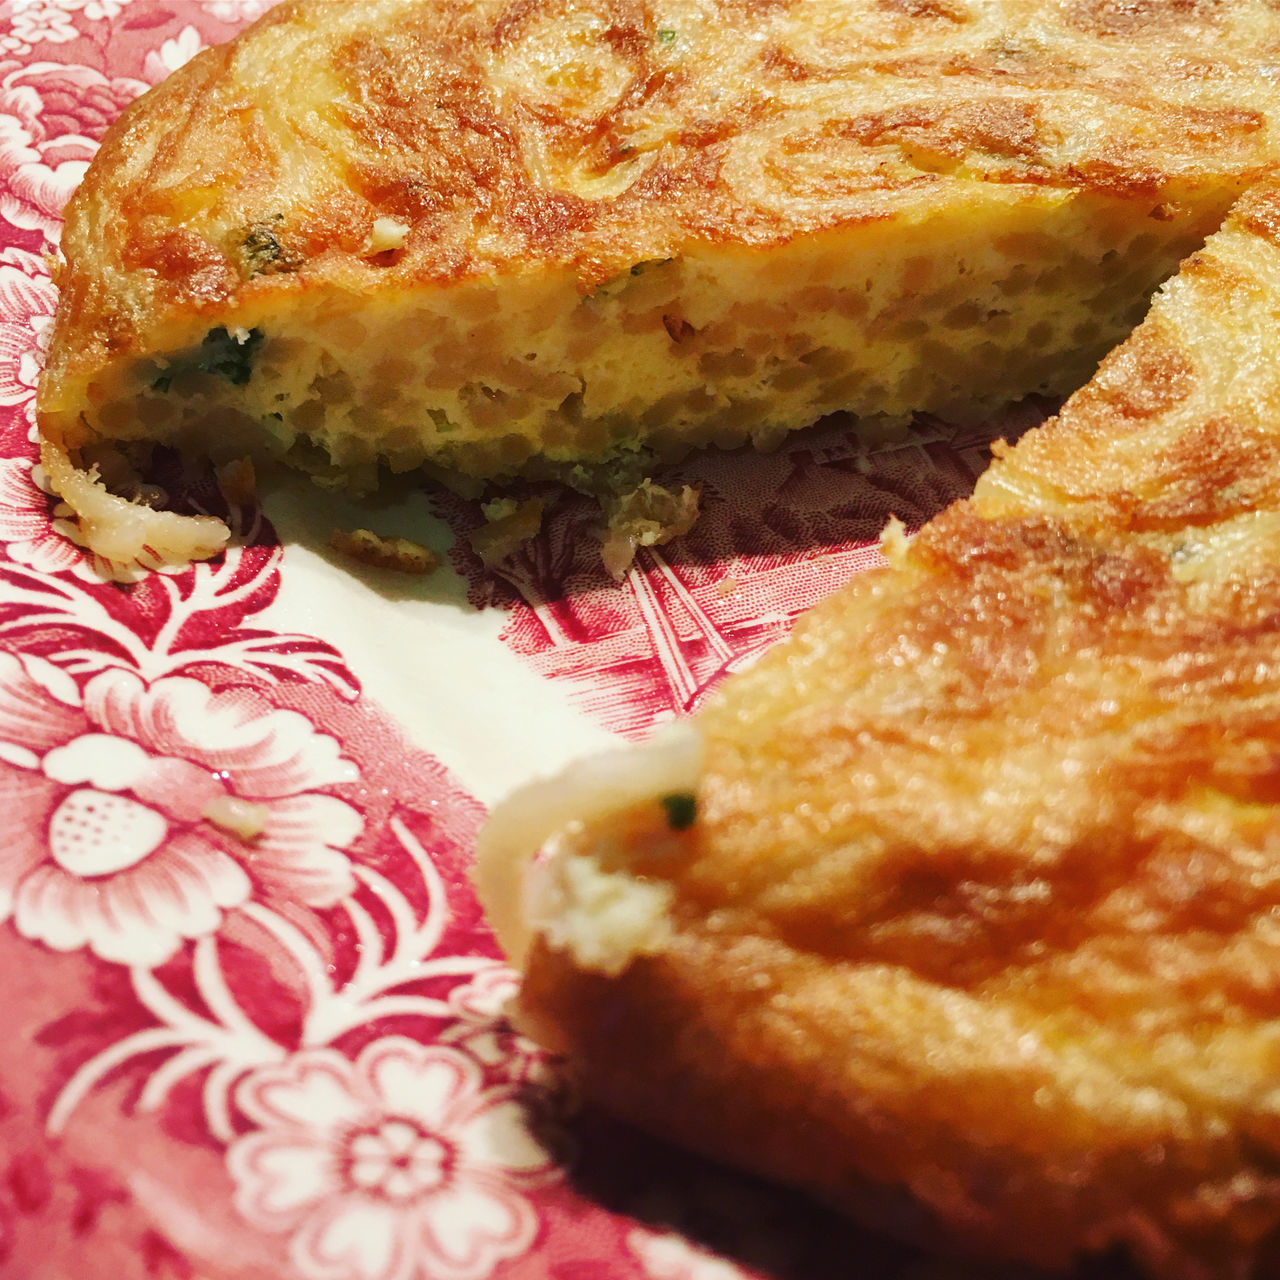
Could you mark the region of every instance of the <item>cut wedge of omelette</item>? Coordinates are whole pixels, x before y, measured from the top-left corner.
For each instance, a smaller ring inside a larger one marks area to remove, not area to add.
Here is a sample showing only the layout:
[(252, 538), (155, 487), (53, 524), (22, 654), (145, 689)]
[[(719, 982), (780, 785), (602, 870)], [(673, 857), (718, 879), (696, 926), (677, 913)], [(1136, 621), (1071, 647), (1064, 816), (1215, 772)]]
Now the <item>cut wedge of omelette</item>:
[(1140, 316), (1152, 289), (1218, 224), (1232, 201), (1279, 154), (1280, 12), (1270, 0), (304, 0), (280, 5), (230, 45), (204, 52), (133, 106), (113, 128), (67, 212), (61, 304), (37, 407), (50, 480), (79, 513), (86, 540), (108, 558), (180, 558), (214, 551), (226, 533), (214, 520), (183, 521), (111, 498), (105, 486), (128, 489), (134, 447), (157, 442), (220, 458), (277, 455), (325, 480), (368, 489), (380, 467), (494, 479), (531, 474), (590, 486), (706, 444), (767, 443), (836, 409), (895, 423), (918, 409), (969, 418), (1030, 392), (1071, 390)]
[(1246, 195), (1226, 224), (1159, 294), (1147, 320), (1054, 419), (999, 454), (972, 499), (951, 507), (910, 539), (889, 536), (890, 569), (865, 575), (815, 609), (786, 642), (730, 682), (684, 733), (585, 767), (507, 802), (482, 838), (479, 884), (509, 954), (525, 971), (519, 1016), (541, 1040), (567, 1055), (592, 1099), (649, 1130), (805, 1189), (860, 1217), (962, 1253), (1066, 1268), (1078, 1256), (1121, 1247), (1160, 1280), (1268, 1280), (1280, 1273), (1280, 181)]

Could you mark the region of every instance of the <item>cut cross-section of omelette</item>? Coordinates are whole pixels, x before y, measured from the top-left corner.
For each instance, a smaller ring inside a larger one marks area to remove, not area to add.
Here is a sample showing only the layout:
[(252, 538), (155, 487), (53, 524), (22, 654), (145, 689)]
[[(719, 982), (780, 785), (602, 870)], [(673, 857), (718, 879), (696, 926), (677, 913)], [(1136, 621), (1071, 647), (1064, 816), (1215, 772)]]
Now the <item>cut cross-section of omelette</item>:
[(522, 1021), (573, 1064), (588, 1095), (620, 1115), (672, 1139), (801, 1187), (873, 1223), (898, 1222), (944, 1249), (1060, 1267), (1080, 1255), (1122, 1246), (1160, 1280), (1266, 1280), (1280, 1273), (1280, 183), (1260, 186), (1159, 294), (1147, 320), (1054, 419), (999, 454), (975, 492), (911, 537), (889, 536), (890, 568), (862, 576), (804, 618), (790, 639), (730, 682), (685, 732), (532, 789), (497, 811), (482, 842), (479, 883), (500, 936), (523, 972)]
[(891, 422), (918, 410), (969, 418), (1028, 393), (1072, 390), (1139, 317), (1153, 288), (1218, 224), (1232, 201), (1279, 154), (1280, 10), (1266, 0), (303, 0), (281, 5), (229, 45), (203, 53), (132, 107), (112, 129), (67, 213), (59, 313), (37, 407), (51, 482), (79, 512), (87, 541), (110, 558), (207, 555), (225, 534), (214, 521), (184, 522), (117, 501), (89, 478), (121, 475), (119, 449), (157, 442), (220, 458), (266, 453), (360, 490), (379, 470), (433, 469), (485, 480), (528, 474), (593, 486), (705, 444), (767, 443), (836, 409)]

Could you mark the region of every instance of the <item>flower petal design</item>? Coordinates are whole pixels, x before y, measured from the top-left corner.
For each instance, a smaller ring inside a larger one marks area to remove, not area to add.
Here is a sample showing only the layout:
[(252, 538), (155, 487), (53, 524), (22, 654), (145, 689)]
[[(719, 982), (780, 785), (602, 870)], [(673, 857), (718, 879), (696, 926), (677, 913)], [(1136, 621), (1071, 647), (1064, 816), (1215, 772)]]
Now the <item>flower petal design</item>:
[(89, 20), (94, 21), (116, 17), (130, 0), (61, 0), (65, 8), (82, 11)]
[[(52, 518), (51, 499), (36, 483), (33, 464), (29, 458), (0, 458), (0, 542), (6, 543), (9, 556), (18, 562), (45, 573), (84, 572), (84, 553), (59, 530)], [(4, 394), (4, 344), (7, 327), (0, 323), (0, 397)]]
[(531, 1175), (543, 1173), (550, 1169), (552, 1161), (546, 1149), (539, 1144), (530, 1131), (524, 1110), (512, 1099), (486, 1107), (454, 1131), (454, 1138), (460, 1150), (471, 1164)]
[(248, 1135), (237, 1144), (229, 1158), (238, 1187), (237, 1198), (241, 1211), (270, 1230), (288, 1229), (300, 1222), (307, 1211), (331, 1195), (335, 1176), (330, 1153), (322, 1142), (310, 1137), (300, 1137), (292, 1141), (259, 1132)]
[(159, 51), (149, 51), (144, 62), (144, 73), (152, 83), (158, 83), (187, 62), (205, 46), (198, 30), (189, 24), (176, 37), (164, 41)]
[(743, 1280), (744, 1273), (738, 1266), (696, 1248), (682, 1237), (673, 1233), (658, 1234), (642, 1228), (637, 1228), (628, 1234), (626, 1242), (629, 1249), (639, 1260), (652, 1280)]
[(39, 153), (32, 145), (40, 104), (39, 97), (28, 88), (25, 92), (11, 93), (4, 96), (3, 112), (0, 116), (0, 168), (11, 170), (22, 164), (38, 159)]
[(25, 662), (5, 652), (0, 652), (0, 739), (38, 751), (43, 751), (70, 740), (87, 727), (83, 712), (51, 696), (50, 683), (57, 680), (53, 673), (39, 684), (32, 674), (43, 675), (43, 668), (50, 666), (30, 658)]
[(495, 961), (492, 965), (481, 969), (466, 984), (460, 984), (451, 990), (447, 999), (451, 1008), (459, 1018), (478, 1023), (488, 1023), (503, 1016), (506, 1009), (521, 987), (519, 973), (506, 964)]
[(411, 1116), (429, 1131), (446, 1129), (457, 1112), (480, 1093), (484, 1081), (479, 1068), (460, 1053), (442, 1049), (425, 1052), (417, 1042), (397, 1037), (388, 1037), (367, 1050), (358, 1063), (388, 1114)]
[[(10, 856), (0, 855), (0, 921), (11, 915), (19, 932), (59, 951), (88, 947), (112, 962), (143, 966), (166, 962), (184, 940), (204, 937), (221, 926), (224, 912), (248, 901), (257, 886), (282, 906), (331, 907), (354, 890), (356, 881), (345, 848), (362, 830), (362, 815), (344, 800), (304, 790), (246, 801), (244, 776), (232, 766), (248, 762), (251, 779), (261, 783), (273, 770), (293, 785), (346, 772), (336, 744), (298, 713), (277, 711), (256, 689), (212, 690), (194, 678), (166, 677), (149, 684), (134, 672), (114, 668), (92, 677), (82, 694), (73, 676), (29, 652), (18, 658), (0, 651), (0, 769), (39, 771), (45, 785), (26, 784), (31, 801), (22, 826), (45, 837), (48, 846), (38, 854), (30, 836), (18, 839)], [(219, 805), (248, 805), (262, 824), (245, 835), (215, 811)]]
[[(24, 539), (38, 539), (49, 532), (51, 520), (50, 498), (38, 489), (31, 477), (32, 462), (24, 458), (2, 458), (0, 462), (0, 540), (8, 542)], [(4, 328), (0, 325), (0, 396), (4, 395), (3, 366)]]
[(365, 1047), (354, 1064), (331, 1049), (301, 1051), (281, 1065), (260, 1068), (242, 1081), (237, 1096), (242, 1112), (261, 1127), (231, 1143), (227, 1165), (237, 1185), (236, 1206), (248, 1220), (269, 1230), (291, 1231), (290, 1256), (304, 1280), (485, 1280), (499, 1264), (529, 1252), (536, 1238), (539, 1219), (520, 1189), (550, 1169), (550, 1158), (530, 1137), (509, 1089), (486, 1087), (480, 1066), (458, 1050), (390, 1035)]
[(329, 796), (310, 793), (271, 801), (269, 805), (270, 816), (263, 832), (253, 844), (252, 873), (266, 888), (285, 897), (318, 908), (331, 907), (354, 891), (355, 881), (349, 857), (342, 851), (360, 835), (364, 822), (359, 812), (345, 802)]
[(25, 651), (16, 655), (26, 677), (46, 693), (50, 698), (66, 707), (80, 711), (82, 706), (78, 685), (73, 677), (54, 663), (31, 652)]
[(537, 1232), (537, 1218), (527, 1200), (501, 1187), (492, 1187), (478, 1181), (460, 1182), (451, 1185), (425, 1202), (419, 1228), (423, 1256), (430, 1258), (432, 1280), (484, 1280), (501, 1261), (522, 1255), (532, 1246)]
[(66, 744), (49, 751), (43, 760), (42, 771), (53, 780), (67, 784), (90, 783), (95, 787), (111, 791), (123, 790), (132, 786), (144, 775), (150, 761), (148, 753), (138, 743), (108, 735), (82, 733)]
[(133, 876), (139, 902), (138, 917), (148, 926), (186, 938), (204, 937), (219, 927), (223, 911), (239, 906), (251, 897), (252, 885), (242, 865), (196, 833), (186, 833), (172, 839)]
[(7, 766), (0, 766), (0, 813), (4, 813), (4, 827), (0, 831), (0, 922), (7, 920), (12, 912), (16, 893), (24, 878), (45, 860), (47, 852), (44, 824), (41, 819), (56, 796), (57, 788), (36, 772), (19, 771)]
[(81, 916), (84, 904), (75, 891), (76, 879), (45, 862), (31, 872), (18, 887), (13, 913), (19, 932), (33, 940), (40, 941), (55, 951), (69, 951), (84, 946), (88, 937), (87, 927)]
[[(88, 65), (36, 62), (18, 66), (8, 63), (0, 87), (0, 212), (11, 224), (56, 238), (60, 228), (62, 206), (81, 176), (108, 121), (147, 85), (125, 78), (110, 79)], [(79, 36), (67, 6), (59, 0), (26, 0), (11, 17), (12, 36), (22, 47), (43, 42), (64, 43)]]
[(205, 10), (218, 19), (225, 22), (246, 21), (258, 17), (274, 4), (276, 0), (200, 0)]
[(376, 1107), (357, 1081), (351, 1062), (336, 1052), (322, 1050), (306, 1055), (297, 1055), (281, 1066), (265, 1068), (244, 1080), (237, 1093), (237, 1103), (246, 1115), (260, 1125), (270, 1128), (284, 1127), (292, 1133), (314, 1134), (318, 1138), (369, 1123), (376, 1114)]
[(29, 0), (12, 15), (13, 32), (33, 44), (41, 42), (61, 43), (74, 39), (78, 34), (69, 15), (52, 0)]
[(63, 161), (52, 168), (40, 160), (19, 165), (9, 173), (7, 189), (0, 196), (0, 213), (16, 227), (29, 230), (40, 230), (50, 234), (55, 233), (61, 224), (59, 214), (87, 171), (88, 157), (84, 159)]
[(24, 269), (27, 263), (10, 249), (8, 262), (0, 261), (0, 405), (20, 405), (34, 396), (36, 368), (27, 358), (47, 335), (47, 327), (55, 309), (57, 293), (45, 270), (34, 276)]
[(294, 795), (312, 788), (353, 781), (358, 774), (353, 763), (343, 757), (337, 740), (318, 732), (303, 714), (273, 708), (256, 690), (245, 688), (214, 691), (195, 679), (172, 676), (149, 686), (130, 672), (110, 671), (95, 677), (84, 690), (87, 715), (105, 731), (147, 742), (157, 754), (180, 756), (195, 754), (212, 769), (235, 776), (237, 792), (247, 798), (264, 799)]
[(153, 967), (170, 959), (183, 938), (200, 937), (212, 932), (221, 923), (221, 911), (247, 900), (252, 888), (242, 868), (219, 850), (188, 837), (169, 844), (142, 863), (112, 875), (86, 880), (49, 861), (31, 871), (18, 888), (13, 915), (18, 932), (59, 952), (87, 946), (104, 959), (127, 965)]
[(300, 1272), (311, 1280), (408, 1280), (418, 1271), (406, 1222), (393, 1206), (368, 1198), (350, 1198), (334, 1202), (327, 1212), (312, 1214), (292, 1241), (291, 1257)]

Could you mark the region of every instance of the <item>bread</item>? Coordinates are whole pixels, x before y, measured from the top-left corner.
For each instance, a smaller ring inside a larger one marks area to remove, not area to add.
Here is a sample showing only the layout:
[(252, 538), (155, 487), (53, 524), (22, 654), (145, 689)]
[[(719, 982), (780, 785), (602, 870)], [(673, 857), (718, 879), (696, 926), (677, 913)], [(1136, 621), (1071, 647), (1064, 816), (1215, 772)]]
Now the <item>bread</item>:
[(202, 53), (123, 114), (66, 211), (60, 307), (37, 406), (51, 482), (80, 514), (86, 540), (108, 558), (208, 555), (225, 535), (216, 522), (182, 523), (110, 500), (102, 484), (138, 444), (163, 443), (219, 459), (268, 454), (360, 491), (378, 474), (427, 467), (484, 481), (528, 474), (594, 485), (706, 444), (767, 443), (836, 409), (893, 423), (918, 410), (970, 419), (1027, 393), (1069, 391), (1137, 320), (1153, 287), (1219, 223), (1231, 200), (1278, 155), (1275, 68), (1280, 52), (1280, 12), (1265, 0), (674, 0), (525, 4), (494, 0), (305, 0), (280, 5), (229, 45)]
[(1280, 180), (1254, 190), (1157, 298), (1147, 320), (1054, 419), (999, 454), (975, 492), (909, 539), (889, 531), (890, 568), (861, 576), (802, 620), (791, 639), (736, 677), (683, 733), (534, 788), (497, 809), (482, 840), (478, 883), (509, 954), (525, 971), (519, 1014), (527, 1028), (566, 1056), (597, 1103), (663, 1136), (803, 1188), (868, 1221), (964, 1254), (1064, 1269), (1080, 1256), (1122, 1247), (1159, 1280), (1261, 1280), (1280, 1274)]

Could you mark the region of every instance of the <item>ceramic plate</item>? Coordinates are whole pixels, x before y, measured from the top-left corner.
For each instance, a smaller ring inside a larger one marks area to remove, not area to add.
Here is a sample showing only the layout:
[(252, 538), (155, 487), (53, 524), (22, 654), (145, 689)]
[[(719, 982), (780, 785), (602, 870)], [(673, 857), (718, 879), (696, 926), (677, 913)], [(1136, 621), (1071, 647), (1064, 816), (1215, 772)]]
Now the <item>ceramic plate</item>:
[[(490, 574), (468, 548), (479, 507), (441, 493), (406, 493), (357, 508), (293, 480), (270, 487), (260, 508), (225, 510), (210, 477), (173, 468), (159, 477), (177, 504), (222, 511), (238, 535), (223, 559), (172, 574), (108, 581), (44, 490), (32, 434), (34, 385), (55, 303), (46, 256), (59, 235), (59, 213), (107, 124), (140, 91), (268, 7), (259, 0), (14, 0), (0, 5), (0, 957), (6, 981), (0, 1060), (0, 1274), (19, 1280), (505, 1280), (729, 1280), (740, 1275), (918, 1277), (915, 1262), (786, 1196), (676, 1154), (575, 1108), (552, 1063), (501, 1019), (514, 977), (502, 964), (467, 880), (472, 841), (487, 806), (517, 782), (694, 708), (724, 674), (751, 661), (818, 598), (879, 559), (875, 538), (891, 513), (913, 526), (972, 485), (996, 427), (959, 440), (923, 426), (893, 447), (860, 450), (838, 426), (801, 435), (776, 454), (701, 456), (680, 473), (702, 489), (703, 519), (681, 543), (646, 551), (621, 585), (602, 572), (587, 502), (556, 496), (539, 538)], [(427, 541), (443, 562), (430, 578), (395, 577), (346, 564), (325, 550), (330, 530), (362, 525)], [(247, 844), (235, 830), (246, 819), (262, 831)]]

